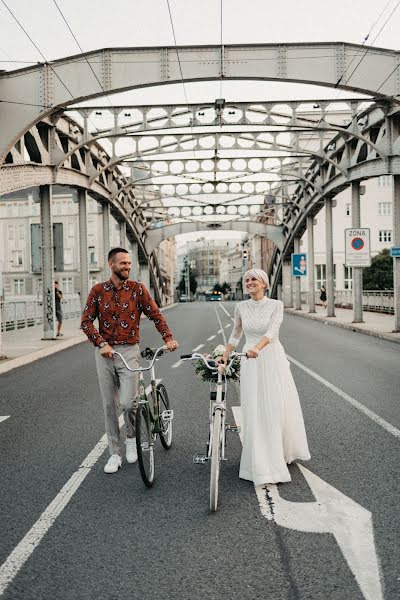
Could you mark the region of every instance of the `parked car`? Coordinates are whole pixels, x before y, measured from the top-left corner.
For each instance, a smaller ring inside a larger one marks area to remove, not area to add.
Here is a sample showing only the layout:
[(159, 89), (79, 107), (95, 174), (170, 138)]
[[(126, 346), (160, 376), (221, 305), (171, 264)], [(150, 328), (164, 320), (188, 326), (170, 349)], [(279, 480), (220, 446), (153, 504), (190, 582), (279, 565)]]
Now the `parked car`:
[(186, 294), (181, 294), (179, 298), (179, 302), (190, 302), (191, 300), (191, 298)]

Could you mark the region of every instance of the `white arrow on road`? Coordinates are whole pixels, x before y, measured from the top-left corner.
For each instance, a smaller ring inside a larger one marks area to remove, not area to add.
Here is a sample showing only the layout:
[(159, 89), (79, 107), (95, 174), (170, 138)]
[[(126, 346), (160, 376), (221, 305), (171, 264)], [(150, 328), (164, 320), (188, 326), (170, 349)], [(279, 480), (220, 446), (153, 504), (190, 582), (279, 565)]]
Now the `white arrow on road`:
[[(255, 487), (262, 514), (269, 520), (273, 519), (280, 526), (299, 531), (314, 533), (329, 533), (333, 534), (366, 600), (383, 600), (382, 578), (374, 538), (372, 516), (369, 511), (320, 478), (302, 465), (297, 464), (315, 497), (316, 501), (303, 503), (287, 501), (280, 496), (276, 485), (270, 484)], [(241, 416), (239, 407), (232, 407), (236, 423), (240, 426)]]

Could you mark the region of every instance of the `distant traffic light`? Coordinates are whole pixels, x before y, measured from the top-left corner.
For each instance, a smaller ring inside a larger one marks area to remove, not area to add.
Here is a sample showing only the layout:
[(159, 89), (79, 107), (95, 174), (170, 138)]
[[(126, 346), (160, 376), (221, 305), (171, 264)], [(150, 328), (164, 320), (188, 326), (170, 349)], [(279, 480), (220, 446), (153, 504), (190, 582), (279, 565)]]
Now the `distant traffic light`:
[(248, 251), (245, 249), (243, 249), (242, 254), (242, 255), (245, 260), (248, 256)]

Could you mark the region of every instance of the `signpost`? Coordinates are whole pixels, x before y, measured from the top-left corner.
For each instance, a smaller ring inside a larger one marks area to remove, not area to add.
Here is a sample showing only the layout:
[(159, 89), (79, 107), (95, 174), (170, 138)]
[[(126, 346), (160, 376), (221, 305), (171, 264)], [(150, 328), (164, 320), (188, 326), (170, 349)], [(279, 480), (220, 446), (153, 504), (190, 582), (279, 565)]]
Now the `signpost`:
[(400, 246), (390, 248), (390, 255), (393, 257), (400, 257)]
[(307, 257), (306, 253), (292, 253), (291, 256), (292, 272), (292, 276), (297, 277), (307, 277)]
[(345, 265), (348, 267), (368, 267), (371, 265), (370, 242), (370, 228), (349, 228), (345, 230)]

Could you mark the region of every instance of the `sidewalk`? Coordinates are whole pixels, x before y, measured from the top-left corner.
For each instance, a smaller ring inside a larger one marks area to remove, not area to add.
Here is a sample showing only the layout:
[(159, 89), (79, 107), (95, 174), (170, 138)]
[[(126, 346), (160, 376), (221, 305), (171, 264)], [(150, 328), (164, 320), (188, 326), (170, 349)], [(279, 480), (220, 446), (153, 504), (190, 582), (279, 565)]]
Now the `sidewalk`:
[[(42, 325), (20, 329), (2, 333), (2, 341), (0, 354), (4, 354), (6, 358), (0, 359), (0, 374), (4, 373), (10, 370), (50, 355), (85, 341), (87, 341), (87, 338), (80, 329), (80, 318), (63, 320), (62, 336), (53, 340), (42, 340), (43, 332), (43, 327)], [(162, 308), (162, 312), (176, 305), (176, 303)]]
[(395, 342), (400, 343), (400, 333), (393, 333), (394, 321), (394, 316), (392, 315), (363, 311), (363, 317), (364, 323), (352, 323), (353, 313), (352, 309), (339, 308), (335, 307), (335, 317), (326, 317), (326, 309), (320, 306), (316, 306), (316, 313), (309, 313), (308, 305), (302, 304), (302, 311), (291, 308), (284, 309), (287, 313), (315, 320), (321, 321), (327, 324), (348, 329), (369, 335)]

